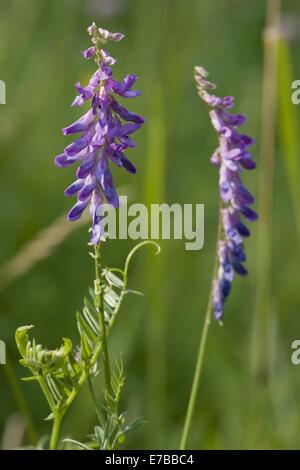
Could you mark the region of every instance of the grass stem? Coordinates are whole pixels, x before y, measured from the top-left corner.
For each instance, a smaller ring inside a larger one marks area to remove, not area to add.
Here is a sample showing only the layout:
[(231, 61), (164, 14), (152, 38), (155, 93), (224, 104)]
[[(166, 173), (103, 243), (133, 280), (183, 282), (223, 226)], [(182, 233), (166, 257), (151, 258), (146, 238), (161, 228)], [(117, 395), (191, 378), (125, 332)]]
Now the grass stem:
[(185, 450), (187, 447), (188, 439), (195, 409), (197, 395), (199, 387), (203, 365), (210, 323), (211, 321), (213, 291), (213, 284), (217, 274), (218, 260), (218, 247), (221, 235), (221, 199), (220, 201), (220, 205), (218, 227), (218, 233), (216, 247), (215, 259), (213, 271), (213, 275), (209, 294), (209, 298), (200, 340), (198, 353), (192, 386), (185, 419), (181, 440), (180, 445), (180, 450)]

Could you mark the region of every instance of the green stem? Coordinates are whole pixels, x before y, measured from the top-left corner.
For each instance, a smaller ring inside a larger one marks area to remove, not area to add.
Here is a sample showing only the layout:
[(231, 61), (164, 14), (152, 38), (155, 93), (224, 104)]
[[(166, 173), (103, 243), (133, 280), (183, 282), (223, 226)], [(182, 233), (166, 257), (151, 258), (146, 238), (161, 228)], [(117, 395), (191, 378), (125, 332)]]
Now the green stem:
[(58, 441), (60, 428), (62, 419), (62, 415), (59, 415), (59, 414), (55, 417), (50, 441), (50, 450), (56, 450), (57, 448)]
[(64, 415), (64, 412), (58, 413), (57, 412), (55, 404), (50, 393), (44, 377), (38, 377), (37, 380), (38, 380), (46, 398), (48, 402), (50, 408), (54, 416), (54, 420), (50, 441), (50, 445), (49, 449), (54, 451), (57, 447), (61, 422)]
[(39, 376), (31, 369), (32, 373), (36, 376), (38, 381), (47, 400), (50, 408), (53, 413), (54, 413), (55, 408), (55, 404), (49, 391), (48, 387), (44, 378)]
[(97, 245), (95, 245), (95, 271), (96, 277), (95, 282), (96, 302), (96, 307), (98, 311), (99, 315), (99, 319), (101, 335), (101, 339), (103, 348), (102, 352), (104, 371), (106, 387), (107, 391), (111, 394), (111, 376), (110, 369), (109, 356), (107, 342), (107, 335), (104, 314), (103, 289), (100, 266), (101, 266), (101, 248), (100, 243)]
[(218, 233), (216, 247), (215, 259), (212, 280), (210, 290), (208, 303), (201, 335), (200, 340), (198, 353), (194, 375), (190, 396), (183, 429), (180, 445), (180, 450), (185, 450), (187, 447), (187, 442), (193, 418), (197, 395), (199, 387), (206, 346), (208, 333), (211, 320), (213, 292), (213, 284), (216, 277), (218, 265), (218, 247), (221, 236), (221, 199), (220, 202), (220, 206), (218, 226)]
[[(79, 390), (84, 383), (88, 376), (88, 371), (83, 371), (81, 376), (75, 388), (70, 395), (66, 401), (64, 409), (64, 413), (66, 412), (73, 402), (77, 395)], [(113, 318), (111, 320), (110, 324), (106, 330), (106, 334), (108, 335), (113, 326), (120, 308), (124, 296), (126, 291), (127, 283), (127, 276), (128, 266), (127, 264), (124, 274), (124, 288), (121, 293)], [(91, 370), (97, 361), (98, 357), (101, 352), (103, 347), (101, 342), (97, 347), (90, 362), (89, 366), (89, 370)], [(154, 244), (156, 242), (151, 242)]]

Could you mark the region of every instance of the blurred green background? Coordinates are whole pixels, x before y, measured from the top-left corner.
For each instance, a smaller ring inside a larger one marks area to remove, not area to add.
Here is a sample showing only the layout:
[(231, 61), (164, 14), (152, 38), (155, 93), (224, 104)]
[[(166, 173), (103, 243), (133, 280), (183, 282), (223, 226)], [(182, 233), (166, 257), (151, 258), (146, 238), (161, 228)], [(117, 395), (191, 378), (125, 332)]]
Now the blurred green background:
[[(7, 262), (42, 230), (67, 213), (73, 201), (64, 197), (63, 190), (73, 181), (74, 168), (62, 170), (54, 166), (53, 160), (69, 142), (60, 130), (80, 116), (80, 110), (69, 108), (75, 94), (74, 82), (87, 82), (94, 69), (94, 63), (83, 59), (79, 51), (90, 46), (86, 28), (94, 21), (106, 29), (124, 32), (127, 38), (109, 48), (118, 61), (114, 71), (117, 80), (128, 73), (139, 75), (137, 87), (144, 94), (129, 104), (131, 109), (144, 115), (147, 121), (137, 136), (138, 147), (127, 154), (138, 169), (136, 177), (114, 168), (115, 183), (120, 187), (125, 187), (132, 202), (205, 203), (205, 246), (200, 252), (184, 251), (184, 241), (162, 241), (162, 254), (154, 259), (151, 248), (145, 248), (134, 260), (130, 274), (129, 287), (145, 292), (145, 297), (127, 297), (109, 340), (112, 357), (124, 353), (126, 381), (123, 403), (131, 417), (141, 415), (149, 422), (130, 442), (129, 447), (135, 449), (163, 449), (178, 448), (212, 274), (218, 210), (218, 175), (208, 160), (217, 144), (205, 107), (196, 93), (193, 80), (193, 65), (201, 65), (211, 72), (211, 78), (218, 86), (218, 95), (235, 95), (235, 112), (247, 112), (248, 120), (242, 131), (258, 139), (253, 149), (258, 168), (244, 176), (244, 181), (259, 200), (262, 89), (263, 77), (263, 33), (266, 22), (266, 3), (260, 0), (117, 0), (0, 0), (0, 77), (7, 85), (7, 105), (0, 105), (0, 237), (0, 338), (6, 342), (10, 365), (0, 365), (0, 431), (4, 448), (15, 444), (21, 422), (18, 416), (22, 393), (39, 435), (50, 433), (49, 424), (42, 420), (49, 412), (38, 385), (18, 380), (27, 373), (18, 363), (19, 358), (14, 339), (14, 331), (19, 325), (34, 324), (37, 341), (52, 348), (60, 344), (62, 335), (77, 341), (75, 312), (93, 279), (93, 264), (87, 253), (88, 224), (77, 225), (64, 240), (56, 240), (56, 232), (46, 233), (47, 243), (57, 243), (50, 256), (37, 245), (29, 255), (43, 258), (12, 280)], [(195, 449), (300, 448), (300, 368), (291, 363), (291, 342), (300, 338), (299, 243), (299, 169), (298, 136), (300, 121), (300, 107), (291, 104), (291, 81), (300, 79), (300, 43), (293, 31), (300, 13), (299, 0), (283, 1), (281, 10), (288, 38), (279, 49), (279, 84), (276, 96), (279, 112), (276, 120), (273, 225), (264, 232), (264, 220), (252, 225), (252, 237), (246, 242), (248, 278), (235, 280), (227, 306), (224, 327), (213, 322), (209, 336), (202, 379), (189, 446)], [(84, 389), (65, 419), (62, 434), (83, 440), (96, 421), (88, 391)], [(134, 241), (114, 240), (104, 244), (105, 263), (120, 267)], [(271, 264), (266, 267), (258, 254), (259, 230), (265, 234), (263, 249), (271, 253)], [(102, 385), (100, 380), (97, 391), (101, 394)], [(18, 393), (13, 373), (20, 388)]]

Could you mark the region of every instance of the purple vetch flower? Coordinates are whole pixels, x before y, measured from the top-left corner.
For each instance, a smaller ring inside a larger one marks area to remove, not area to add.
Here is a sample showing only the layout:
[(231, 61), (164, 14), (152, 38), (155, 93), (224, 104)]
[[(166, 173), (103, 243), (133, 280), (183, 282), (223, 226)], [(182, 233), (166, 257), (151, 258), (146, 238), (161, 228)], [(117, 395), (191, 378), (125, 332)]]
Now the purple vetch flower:
[(136, 146), (135, 141), (129, 136), (137, 131), (145, 121), (143, 117), (128, 110), (119, 103), (115, 97), (134, 98), (142, 93), (131, 89), (138, 77), (137, 75), (127, 75), (120, 83), (112, 77), (111, 67), (117, 62), (101, 45), (110, 40), (118, 42), (125, 36), (120, 33), (113, 33), (98, 27), (94, 23), (88, 28), (88, 32), (92, 37), (93, 46), (82, 52), (83, 57), (87, 59), (94, 56), (98, 67), (86, 87), (82, 87), (80, 83), (75, 84), (78, 94), (71, 106), (80, 106), (91, 99), (90, 109), (81, 117), (71, 125), (62, 129), (64, 136), (81, 133), (79, 137), (65, 148), (64, 153), (55, 157), (55, 164), (63, 168), (80, 161), (76, 174), (77, 178), (65, 191), (65, 196), (72, 196), (77, 195), (77, 202), (68, 214), (68, 220), (73, 221), (79, 219), (89, 203), (92, 220), (92, 230), (91, 243), (98, 244), (102, 235), (100, 207), (104, 199), (114, 207), (119, 207), (119, 200), (109, 166), (110, 161), (131, 173), (136, 173), (136, 169), (127, 158), (124, 153), (127, 148)]
[(251, 138), (238, 132), (237, 128), (245, 123), (247, 117), (242, 114), (232, 114), (227, 110), (233, 107), (233, 96), (219, 98), (206, 90), (213, 90), (217, 87), (206, 79), (209, 74), (201, 67), (195, 67), (195, 80), (198, 93), (208, 107), (211, 122), (218, 135), (219, 146), (211, 157), (211, 163), (219, 169), (219, 181), (221, 208), (221, 229), (218, 244), (218, 273), (213, 285), (213, 306), (215, 319), (222, 320), (225, 307), (225, 302), (231, 290), (231, 285), (235, 272), (241, 276), (247, 275), (247, 271), (243, 264), (246, 260), (242, 238), (250, 236), (250, 231), (241, 219), (241, 214), (246, 220), (253, 221), (257, 220), (257, 213), (250, 207), (254, 202), (254, 197), (243, 184), (240, 175), (246, 169), (254, 169), (256, 165), (248, 149), (255, 141)]
[(95, 46), (93, 46), (84, 51), (82, 51), (82, 55), (87, 59), (88, 59), (96, 54), (97, 50), (97, 47)]

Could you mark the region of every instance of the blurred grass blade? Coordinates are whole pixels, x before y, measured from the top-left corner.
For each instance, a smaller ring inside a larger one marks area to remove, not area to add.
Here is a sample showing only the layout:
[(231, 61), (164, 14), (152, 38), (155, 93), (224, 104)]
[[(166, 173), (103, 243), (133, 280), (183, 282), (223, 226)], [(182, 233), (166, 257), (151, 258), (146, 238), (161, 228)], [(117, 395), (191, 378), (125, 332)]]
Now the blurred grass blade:
[(292, 103), (291, 98), (292, 89), (291, 85), (294, 80), (290, 50), (288, 42), (282, 39), (279, 46), (278, 89), (278, 105), (279, 109), (278, 116), (278, 123), (279, 133), (282, 150), (283, 161), (286, 169), (286, 173), (294, 210), (297, 227), (300, 233), (300, 212), (299, 208), (300, 194), (300, 188), (299, 184), (300, 178), (299, 151), (299, 139), (298, 135), (299, 129), (299, 120), (296, 111), (296, 105)]
[(251, 403), (249, 407), (249, 423), (247, 447), (255, 448), (261, 437), (265, 423), (263, 416), (263, 411), (267, 402), (267, 386), (269, 378), (269, 360), (268, 353), (270, 340), (269, 336), (270, 318), (272, 314), (274, 302), (272, 288), (272, 258), (273, 224), (274, 172), (276, 131), (277, 91), (278, 79), (277, 75), (278, 67), (279, 31), (281, 4), (280, 0), (268, 0), (266, 6), (266, 26), (263, 37), (264, 41), (264, 60), (261, 117), (261, 143), (259, 168), (260, 172), (259, 191), (259, 217), (257, 227), (258, 238), (257, 245), (257, 267), (255, 313), (253, 317), (251, 354), (252, 378)]
[[(151, 303), (151, 311), (148, 316), (147, 327), (147, 374), (146, 389), (147, 417), (151, 422), (152, 433), (150, 437), (150, 446), (157, 448), (163, 440), (165, 425), (165, 414), (167, 405), (166, 398), (166, 373), (167, 315), (168, 315), (166, 302), (165, 281), (167, 274), (165, 251), (163, 246), (162, 255), (158, 258), (149, 253), (145, 270), (148, 276), (148, 283), (150, 287)], [(152, 93), (152, 102), (148, 125), (149, 131), (149, 143), (145, 183), (146, 191), (146, 202), (148, 206), (155, 202), (160, 203), (165, 201), (166, 146), (166, 128), (163, 105), (163, 93), (161, 85), (157, 82)]]
[(284, 448), (290, 448), (290, 442), (297, 442), (298, 428), (298, 421), (297, 398), (295, 389), (293, 385), (292, 372), (291, 368), (287, 367), (289, 360), (289, 350), (287, 350), (280, 326), (277, 312), (274, 307), (274, 313), (270, 320), (270, 340), (269, 349), (270, 373), (269, 388), (270, 404), (272, 408), (273, 423), (270, 419), (269, 428), (273, 430), (278, 441), (284, 444)]
[(28, 439), (31, 444), (35, 445), (37, 441), (37, 434), (33, 420), (19, 381), (17, 378), (9, 357), (7, 352), (6, 357), (6, 364), (4, 368), (3, 366), (3, 371), (10, 389), (15, 401), (18, 408), (22, 414), (26, 425), (26, 431)]
[(77, 224), (73, 224), (68, 221), (65, 215), (58, 218), (49, 226), (39, 231), (35, 237), (23, 246), (17, 254), (0, 267), (0, 292), (16, 279), (28, 272), (34, 265), (43, 259), (51, 255), (54, 249), (65, 241), (66, 238), (79, 227), (88, 222), (89, 218), (87, 214), (84, 214)]

